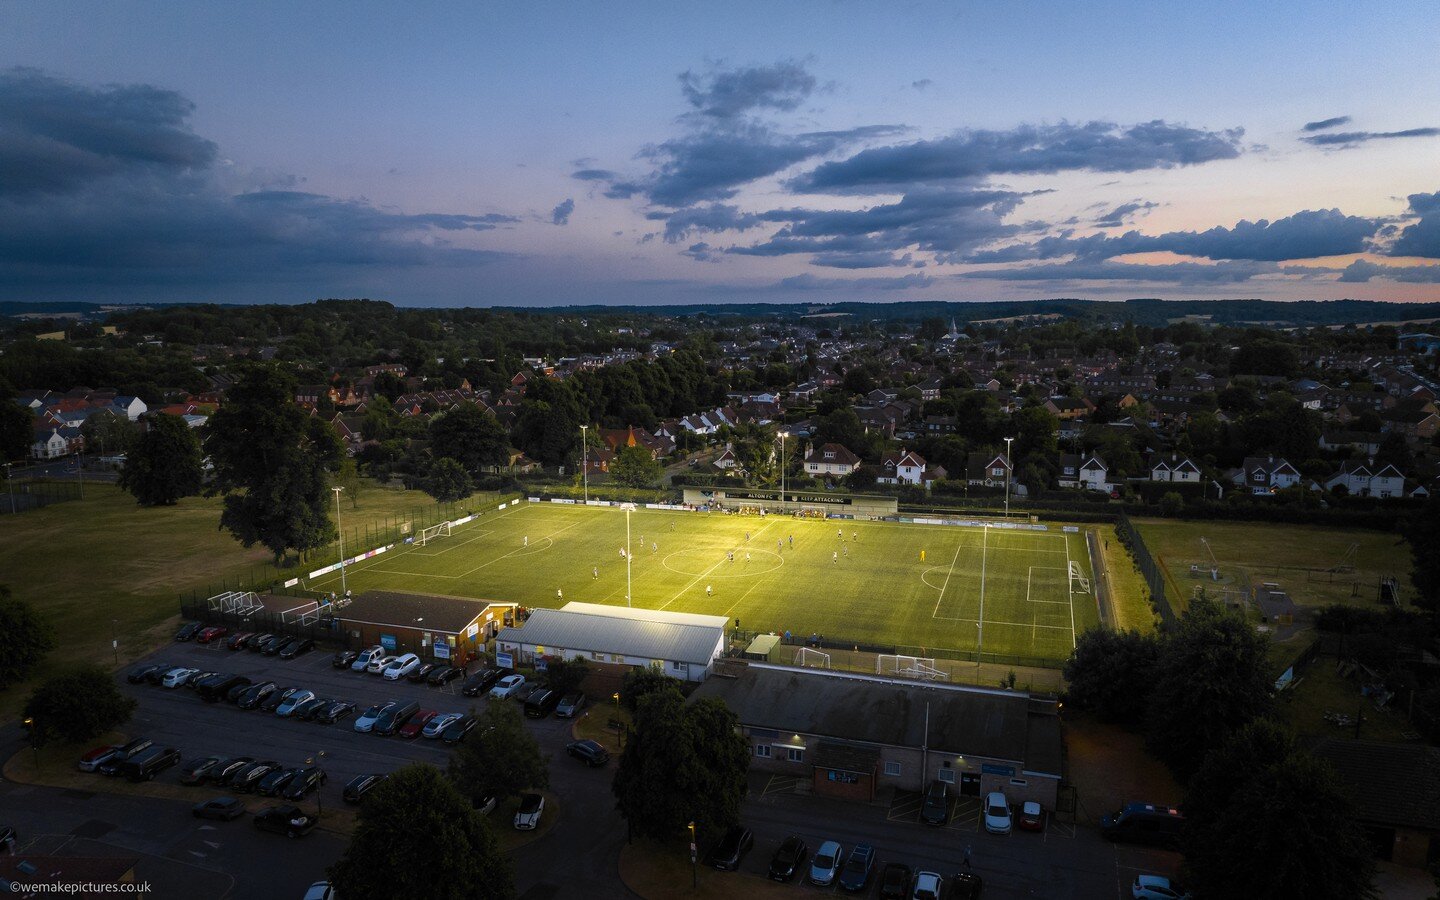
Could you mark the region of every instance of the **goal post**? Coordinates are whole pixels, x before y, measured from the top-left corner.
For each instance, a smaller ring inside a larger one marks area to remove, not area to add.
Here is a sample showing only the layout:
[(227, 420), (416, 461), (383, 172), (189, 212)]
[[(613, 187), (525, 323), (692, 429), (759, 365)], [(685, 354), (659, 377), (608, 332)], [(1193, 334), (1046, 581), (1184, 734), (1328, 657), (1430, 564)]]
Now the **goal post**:
[(436, 525), (423, 529), (416, 539), (416, 543), (421, 546), (425, 545), (430, 541), (440, 537), (449, 537), (451, 534), (451, 522), (446, 521)]
[(885, 674), (917, 679), (936, 680), (948, 680), (948, 675), (937, 667), (935, 659), (893, 654), (879, 654), (877, 658), (876, 674)]
[(794, 665), (802, 667), (830, 668), (830, 655), (826, 653), (806, 647), (799, 647), (794, 659)]
[(1072, 591), (1083, 593), (1089, 593), (1090, 589), (1090, 583), (1088, 578), (1084, 576), (1078, 562), (1072, 560), (1069, 564), (1069, 571), (1070, 587)]

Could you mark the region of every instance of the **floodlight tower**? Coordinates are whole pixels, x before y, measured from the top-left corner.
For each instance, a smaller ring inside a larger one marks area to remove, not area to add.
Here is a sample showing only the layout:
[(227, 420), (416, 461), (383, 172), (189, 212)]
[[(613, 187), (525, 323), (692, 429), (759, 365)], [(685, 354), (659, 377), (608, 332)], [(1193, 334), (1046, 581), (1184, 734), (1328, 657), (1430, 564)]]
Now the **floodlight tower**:
[(584, 501), (588, 506), (588, 447), (587, 434), (588, 424), (583, 424), (580, 426), (582, 433), (582, 479), (584, 495)]
[(1009, 515), (1009, 503), (1010, 483), (1013, 478), (1013, 466), (1011, 454), (1011, 447), (1014, 437), (1004, 437), (1007, 446), (1006, 459), (1005, 514), (1007, 520)]
[(620, 504), (626, 515), (626, 554), (627, 584), (626, 599), (628, 608), (632, 605), (631, 589), (632, 585), (631, 574), (631, 563), (633, 554), (631, 548), (630, 514), (636, 509), (636, 504), (631, 501)]

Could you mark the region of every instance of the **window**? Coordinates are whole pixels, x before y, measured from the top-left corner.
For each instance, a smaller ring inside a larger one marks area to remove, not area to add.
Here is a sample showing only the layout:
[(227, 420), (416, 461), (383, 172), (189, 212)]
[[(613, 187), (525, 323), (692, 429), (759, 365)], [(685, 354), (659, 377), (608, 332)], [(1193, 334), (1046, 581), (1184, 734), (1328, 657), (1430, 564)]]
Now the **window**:
[(897, 777), (902, 775), (902, 767), (901, 763), (893, 761), (886, 761), (884, 769), (884, 775), (889, 776)]
[(787, 747), (787, 757), (788, 761), (798, 763), (804, 763), (804, 747)]
[(1018, 787), (1028, 787), (1028, 781), (1024, 779), (1012, 778), (1010, 781), (1010, 785)]
[(682, 671), (686, 670), (686, 665), (684, 662), (680, 662), (676, 661), (671, 663), (671, 670)]
[(949, 768), (942, 768), (939, 773), (939, 781), (950, 784), (955, 784), (955, 773), (953, 769)]
[(992, 469), (992, 475), (995, 477), (1003, 477), (1005, 471), (1003, 467), (996, 467)]
[(759, 758), (763, 758), (768, 759), (772, 757), (772, 749), (770, 745), (766, 744), (757, 744), (755, 747), (755, 755)]

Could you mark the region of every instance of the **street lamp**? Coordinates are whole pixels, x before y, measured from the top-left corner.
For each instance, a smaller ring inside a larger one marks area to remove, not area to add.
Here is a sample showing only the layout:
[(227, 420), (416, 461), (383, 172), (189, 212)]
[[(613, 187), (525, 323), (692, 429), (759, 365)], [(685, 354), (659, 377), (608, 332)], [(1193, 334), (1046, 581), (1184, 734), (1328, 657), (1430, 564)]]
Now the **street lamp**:
[(582, 433), (582, 479), (584, 495), (584, 502), (588, 505), (588, 436), (587, 432), (588, 428), (587, 423), (580, 426)]
[(1013, 475), (1013, 465), (1011, 455), (1011, 445), (1014, 439), (1013, 437), (1006, 437), (1004, 440), (1007, 446), (1006, 459), (1005, 508), (1005, 515), (1008, 520), (1009, 514), (1009, 497), (1010, 485)]
[(339, 545), (340, 568), (342, 583), (342, 596), (348, 595), (348, 590), (346, 582), (344, 545), (343, 544), (343, 530), (340, 519), (340, 494), (344, 487), (336, 486), (332, 488), (335, 495), (336, 520)]
[(12, 463), (5, 461), (4, 466), (6, 474), (7, 493), (9, 498), (10, 511), (12, 515), (16, 513), (13, 491), (13, 485), (11, 479), (11, 469)]
[(698, 888), (697, 844), (696, 841), (696, 829), (694, 821), (690, 821), (687, 825), (689, 831), (690, 841), (690, 854), (692, 865), (692, 889)]
[(782, 512), (783, 510), (783, 503), (785, 500), (785, 478), (786, 474), (785, 457), (785, 442), (789, 432), (783, 430), (779, 432), (779, 436), (781, 443), (781, 490)]
[(620, 507), (626, 512), (626, 551), (627, 585), (626, 599), (628, 608), (632, 605), (631, 598), (631, 565), (632, 553), (631, 546), (630, 513), (636, 509), (636, 504), (632, 502), (623, 502)]
[[(323, 793), (320, 785), (317, 785), (315, 794), (317, 801), (317, 818), (323, 818)], [(305, 761), (307, 766), (311, 766), (316, 765), (316, 757), (308, 757)], [(326, 756), (326, 752), (322, 750), (317, 753), (319, 760), (323, 761)]]
[(38, 736), (35, 721), (33, 717), (24, 717), (23, 723), (29, 733), (29, 735), (34, 755), (34, 761), (37, 773), (40, 768), (40, 760), (38, 752)]

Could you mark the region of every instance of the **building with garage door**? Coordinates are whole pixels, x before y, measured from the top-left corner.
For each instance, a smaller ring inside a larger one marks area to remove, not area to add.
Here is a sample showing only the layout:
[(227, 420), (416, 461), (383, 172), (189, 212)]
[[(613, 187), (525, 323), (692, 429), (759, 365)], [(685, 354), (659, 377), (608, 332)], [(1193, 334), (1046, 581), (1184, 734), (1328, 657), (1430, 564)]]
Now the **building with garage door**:
[(367, 591), (355, 597), (336, 613), (336, 622), (351, 647), (383, 646), (387, 651), (398, 654), (412, 652), (427, 661), (446, 662), (460, 667), (483, 654), (486, 640), (494, 635), (505, 625), (513, 622), (517, 604), (447, 596), (386, 591)]
[(522, 627), (501, 629), (496, 639), (497, 657), (509, 657), (502, 665), (533, 665), (549, 658), (583, 658), (594, 663), (622, 666), (655, 666), (671, 677), (687, 681), (704, 681), (725, 649), (727, 617), (572, 602), (559, 609), (533, 609)]
[(895, 680), (879, 677), (752, 663), (731, 667), (706, 682), (691, 696), (718, 698), (737, 715), (750, 745), (752, 768), (810, 780), (816, 794), (869, 801), (884, 787), (920, 792), (934, 779), (951, 784), (957, 795), (979, 797), (991, 791), (1003, 791), (1012, 805), (1032, 800), (1054, 811), (1062, 772), (1062, 740), (1057, 701), (1020, 692)]

